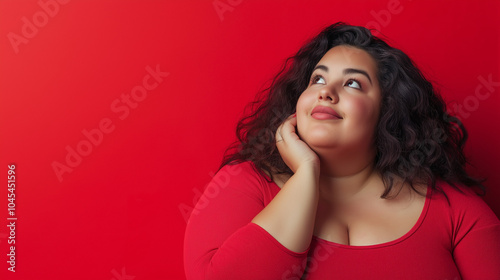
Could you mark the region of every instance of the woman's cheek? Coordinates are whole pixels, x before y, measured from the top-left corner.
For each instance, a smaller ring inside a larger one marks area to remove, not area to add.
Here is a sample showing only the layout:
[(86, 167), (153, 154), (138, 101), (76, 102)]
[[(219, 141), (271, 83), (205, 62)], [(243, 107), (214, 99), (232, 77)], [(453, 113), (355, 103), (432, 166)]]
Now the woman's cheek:
[(307, 104), (311, 103), (308, 100), (308, 96), (303, 93), (299, 98), (296, 107), (296, 112), (297, 124), (297, 128), (302, 125), (300, 125), (304, 120), (307, 116), (307, 112), (308, 112), (307, 108)]
[(308, 91), (306, 90), (300, 95), (296, 105), (296, 112), (303, 111), (305, 106), (309, 102), (308, 99), (310, 99), (310, 95)]
[(361, 98), (351, 98), (350, 100), (346, 100), (344, 109), (346, 114), (350, 116), (350, 118), (354, 118), (362, 122), (366, 122), (367, 120), (371, 120), (375, 117), (376, 111), (375, 104), (373, 104), (372, 100)]
[(375, 116), (375, 110), (373, 102), (371, 100), (359, 97), (353, 98), (348, 100), (344, 99), (343, 109), (348, 121), (346, 124), (349, 129), (349, 137), (351, 137), (352, 143), (356, 143), (361, 146), (362, 139), (368, 139), (372, 138), (375, 128), (377, 120)]

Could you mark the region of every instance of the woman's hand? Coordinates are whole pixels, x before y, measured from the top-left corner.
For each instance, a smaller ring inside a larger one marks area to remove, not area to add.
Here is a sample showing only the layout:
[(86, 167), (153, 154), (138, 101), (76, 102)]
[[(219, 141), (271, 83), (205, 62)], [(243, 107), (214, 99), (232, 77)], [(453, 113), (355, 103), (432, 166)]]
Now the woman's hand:
[(278, 128), (275, 136), (276, 140), (276, 145), (283, 160), (291, 170), (295, 173), (301, 165), (310, 165), (314, 168), (319, 169), (319, 158), (315, 152), (303, 141), (299, 137), (296, 132), (297, 119), (295, 114), (286, 119)]

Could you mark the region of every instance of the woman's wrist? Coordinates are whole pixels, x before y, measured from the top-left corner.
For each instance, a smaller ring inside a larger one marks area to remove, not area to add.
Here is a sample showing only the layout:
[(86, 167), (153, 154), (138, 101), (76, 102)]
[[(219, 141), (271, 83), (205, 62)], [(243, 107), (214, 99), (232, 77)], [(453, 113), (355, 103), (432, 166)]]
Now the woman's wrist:
[(320, 165), (319, 161), (313, 160), (312, 161), (308, 161), (301, 164), (297, 169), (295, 173), (295, 174), (299, 174), (305, 176), (311, 176), (315, 181), (317, 184), (319, 181), (320, 169)]

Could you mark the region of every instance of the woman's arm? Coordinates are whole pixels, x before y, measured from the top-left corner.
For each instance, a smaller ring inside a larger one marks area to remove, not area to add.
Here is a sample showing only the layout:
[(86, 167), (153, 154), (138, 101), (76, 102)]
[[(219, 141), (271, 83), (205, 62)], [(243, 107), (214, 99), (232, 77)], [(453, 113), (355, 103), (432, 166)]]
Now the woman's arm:
[(286, 248), (265, 230), (251, 221), (273, 198), (280, 190), (273, 184), (268, 184), (253, 168), (253, 164), (246, 162), (234, 165), (227, 165), (217, 172), (202, 194), (192, 212), (187, 225), (184, 242), (184, 262), (187, 280), (216, 279), (236, 279), (240, 280), (275, 279), (296, 279), (295, 276), (300, 276), (305, 267), (307, 252), (296, 253)]
[(458, 245), (455, 249), (453, 255), (463, 280), (474, 279), (495, 280), (500, 279), (500, 224), (498, 224), (483, 228), (471, 231), (467, 235)]
[(474, 194), (468, 196), (460, 195), (461, 200), (457, 202), (462, 206), (453, 212), (453, 217), (455, 227), (453, 231), (453, 257), (462, 277), (463, 280), (474, 279), (500, 279), (500, 221), (493, 212), (481, 198)]
[(315, 173), (314, 167), (305, 165), (300, 167), (290, 179), (285, 184), (282, 189), (276, 196), (252, 221), (254, 223), (260, 226), (268, 232), (285, 247), (294, 252), (303, 252), (308, 248), (312, 237), (318, 199), (317, 177)]
[[(303, 142), (290, 143), (290, 135), (285, 135), (287, 146), (278, 146), (285, 162), (296, 172), (274, 198), (265, 198), (269, 190), (263, 189), (261, 179), (252, 169), (250, 162), (232, 166), (226, 165), (214, 176), (191, 214), (186, 230), (184, 248), (184, 260), (187, 279), (294, 279), (304, 271), (307, 252), (311, 238), (317, 201), (317, 182), (319, 166), (315, 166), (316, 155), (311, 151), (310, 158), (298, 155), (303, 160), (301, 164), (297, 164), (296, 153), (284, 153), (291, 148), (297, 151), (304, 147), (307, 154), (309, 148)], [(290, 125), (289, 129), (280, 132), (292, 131), (297, 122), (290, 118), (285, 124)]]
[(302, 252), (308, 248), (312, 237), (318, 201), (319, 193), (318, 183), (319, 179), (319, 158), (298, 136), (295, 129), (297, 122), (296, 117), (292, 116), (285, 121), (278, 129), (276, 134), (277, 146), (282, 157), (286, 164), (294, 171), (294, 175), (286, 182), (282, 189), (276, 196), (252, 221), (263, 228), (268, 232), (285, 247), (295, 252)]

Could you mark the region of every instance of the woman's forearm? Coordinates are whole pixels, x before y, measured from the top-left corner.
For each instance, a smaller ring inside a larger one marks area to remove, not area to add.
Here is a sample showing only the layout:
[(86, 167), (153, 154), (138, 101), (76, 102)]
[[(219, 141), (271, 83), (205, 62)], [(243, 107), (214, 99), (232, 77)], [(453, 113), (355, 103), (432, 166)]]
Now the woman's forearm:
[(284, 246), (290, 250), (296, 252), (303, 252), (309, 247), (313, 232), (319, 193), (318, 188), (319, 169), (313, 164), (307, 164), (299, 167), (294, 174), (285, 184), (276, 196), (252, 221), (266, 230)]

